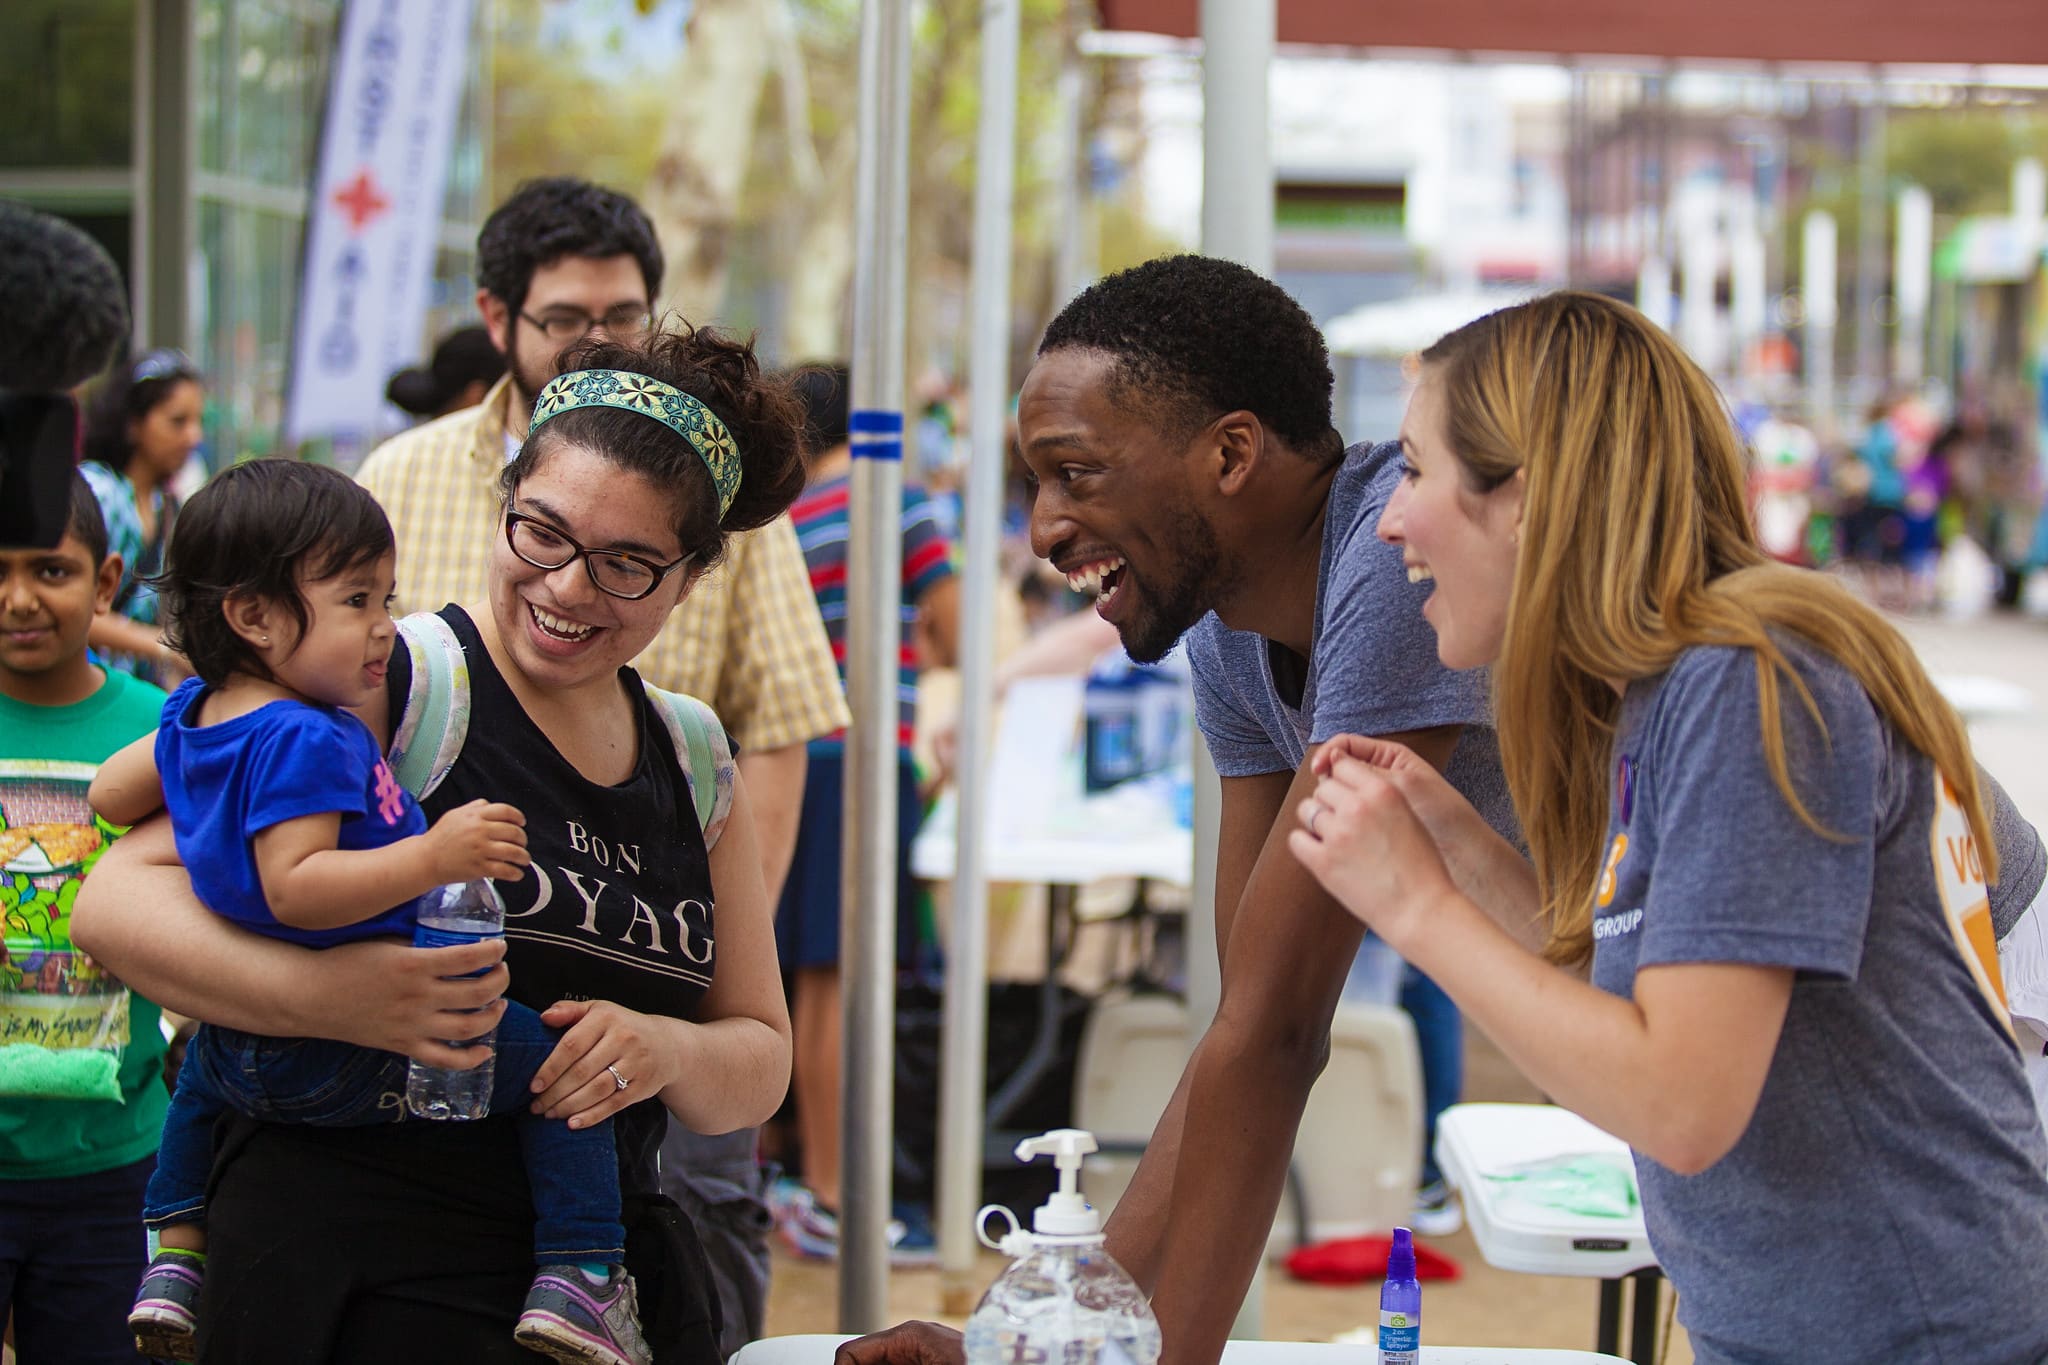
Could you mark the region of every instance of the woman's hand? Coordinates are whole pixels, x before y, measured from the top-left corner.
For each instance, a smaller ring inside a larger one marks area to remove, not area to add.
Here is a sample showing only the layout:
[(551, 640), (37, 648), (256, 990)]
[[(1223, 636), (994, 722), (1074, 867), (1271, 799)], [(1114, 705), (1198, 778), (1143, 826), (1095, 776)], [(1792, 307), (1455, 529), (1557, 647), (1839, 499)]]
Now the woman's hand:
[(314, 1021), (333, 1021), (305, 1029), (306, 1036), (330, 1036), (366, 1047), (403, 1054), (424, 1065), (465, 1070), (480, 1064), (490, 1054), (483, 1048), (448, 1047), (447, 1041), (474, 1038), (496, 1026), (506, 1006), (502, 998), (509, 983), (502, 937), (446, 947), (421, 949), (385, 938), (339, 945), (319, 952), (305, 970), (305, 981), (310, 990), (303, 1006)]
[(1430, 836), (1454, 881), (1467, 895), (1477, 899), (1488, 852), (1500, 839), (1468, 800), (1449, 783), (1439, 770), (1401, 744), (1353, 735), (1340, 735), (1325, 743), (1313, 760), (1314, 771), (1326, 780), (1341, 773), (1355, 777), (1355, 769), (1368, 769), (1396, 789)]
[(683, 1021), (653, 1018), (608, 1001), (558, 1001), (540, 1016), (550, 1028), (565, 1030), (562, 1040), (535, 1074), (533, 1111), (546, 1117), (567, 1119), (572, 1128), (586, 1128), (612, 1116), (630, 1104), (656, 1096), (685, 1071), (674, 1037)]
[[(1336, 900), (1399, 951), (1427, 918), (1429, 907), (1457, 891), (1434, 839), (1389, 770), (1358, 758), (1337, 755), (1297, 813), (1302, 826), (1289, 835), (1289, 849)], [(1398, 761), (1402, 755), (1426, 768), (1403, 748), (1347, 737), (1347, 753), (1372, 753)]]

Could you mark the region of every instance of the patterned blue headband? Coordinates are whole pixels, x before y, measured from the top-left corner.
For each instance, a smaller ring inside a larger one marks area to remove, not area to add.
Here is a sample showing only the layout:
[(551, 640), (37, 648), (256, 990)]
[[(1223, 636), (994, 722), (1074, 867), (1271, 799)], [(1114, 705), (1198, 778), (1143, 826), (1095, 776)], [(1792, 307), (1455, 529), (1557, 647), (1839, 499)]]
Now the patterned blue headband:
[(569, 372), (556, 377), (543, 388), (534, 406), (529, 434), (554, 417), (578, 408), (609, 407), (638, 413), (658, 421), (684, 438), (702, 459), (716, 487), (721, 521), (729, 509), (740, 486), (742, 469), (739, 450), (725, 424), (698, 399), (658, 379), (632, 372), (601, 369)]

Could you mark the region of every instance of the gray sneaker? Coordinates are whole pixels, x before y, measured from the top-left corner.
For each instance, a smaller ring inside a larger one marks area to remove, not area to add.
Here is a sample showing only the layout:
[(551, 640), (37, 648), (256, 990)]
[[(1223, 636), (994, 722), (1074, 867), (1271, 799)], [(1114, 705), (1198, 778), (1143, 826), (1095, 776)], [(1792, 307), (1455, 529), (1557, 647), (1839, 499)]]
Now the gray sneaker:
[(604, 1284), (593, 1284), (581, 1270), (567, 1263), (540, 1267), (532, 1283), (513, 1336), (521, 1345), (569, 1365), (651, 1365), (651, 1352), (640, 1330), (634, 1281), (622, 1267), (612, 1266)]

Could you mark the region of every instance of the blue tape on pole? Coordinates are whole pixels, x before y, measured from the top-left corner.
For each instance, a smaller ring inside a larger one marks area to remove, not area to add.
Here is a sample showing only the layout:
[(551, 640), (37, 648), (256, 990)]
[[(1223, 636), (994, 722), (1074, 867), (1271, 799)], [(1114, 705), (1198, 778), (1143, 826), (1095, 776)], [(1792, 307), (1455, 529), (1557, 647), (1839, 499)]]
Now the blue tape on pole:
[(850, 454), (856, 459), (900, 461), (902, 457), (904, 414), (896, 410), (869, 409), (850, 412), (848, 423)]

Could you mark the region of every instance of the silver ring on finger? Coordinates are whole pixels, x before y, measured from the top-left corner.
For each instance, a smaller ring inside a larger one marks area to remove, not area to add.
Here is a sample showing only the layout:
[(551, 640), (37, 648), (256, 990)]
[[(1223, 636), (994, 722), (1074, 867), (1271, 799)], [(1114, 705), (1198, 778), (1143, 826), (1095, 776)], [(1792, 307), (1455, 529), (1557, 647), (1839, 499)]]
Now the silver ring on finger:
[(1307, 829), (1313, 838), (1320, 840), (1320, 836), (1317, 823), (1324, 809), (1321, 805), (1317, 804), (1311, 809), (1307, 823)]
[(608, 1065), (606, 1068), (614, 1080), (617, 1091), (623, 1091), (627, 1089), (630, 1083), (626, 1078), (622, 1076), (615, 1065)]

